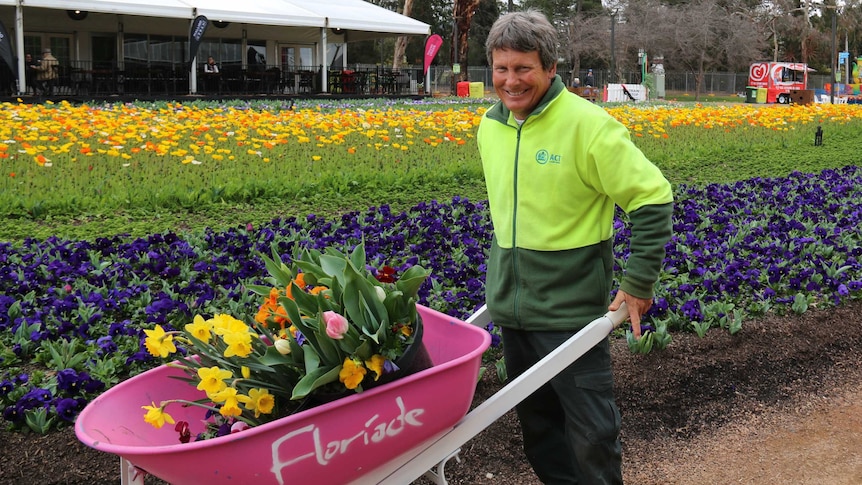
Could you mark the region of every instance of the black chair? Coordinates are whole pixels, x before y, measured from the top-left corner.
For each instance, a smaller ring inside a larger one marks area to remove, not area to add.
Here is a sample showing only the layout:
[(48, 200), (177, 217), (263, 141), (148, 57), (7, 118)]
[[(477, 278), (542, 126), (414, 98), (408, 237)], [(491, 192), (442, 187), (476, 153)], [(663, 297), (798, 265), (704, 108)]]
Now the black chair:
[(278, 90), (281, 84), (281, 70), (276, 67), (267, 69), (264, 73), (263, 81), (265, 92), (268, 94), (275, 94)]
[(300, 73), (299, 92), (311, 93), (314, 89), (314, 80), (315, 74), (311, 71), (303, 71)]

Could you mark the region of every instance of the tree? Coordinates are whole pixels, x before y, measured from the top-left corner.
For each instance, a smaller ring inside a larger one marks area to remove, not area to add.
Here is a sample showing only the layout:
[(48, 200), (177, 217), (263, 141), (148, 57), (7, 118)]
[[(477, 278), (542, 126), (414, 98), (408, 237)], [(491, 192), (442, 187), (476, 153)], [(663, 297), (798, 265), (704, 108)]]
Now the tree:
[(461, 65), (461, 72), (454, 77), (456, 81), (462, 81), (467, 80), (468, 57), (469, 45), (468, 40), (472, 19), (479, 5), (481, 0), (454, 0), (454, 8), (453, 15), (455, 27), (454, 37), (455, 41), (452, 52), (453, 62)]
[[(393, 69), (396, 70), (401, 69), (403, 57), (404, 59), (408, 40), (408, 36), (399, 36), (396, 40), (394, 49), (393, 60)], [(402, 13), (404, 16), (411, 17), (413, 0), (405, 0)]]
[(729, 62), (740, 63), (746, 59), (753, 60), (760, 56), (764, 46), (763, 39), (751, 20), (719, 6), (710, 0), (696, 0), (666, 11), (672, 31), (673, 51), (670, 55), (674, 63), (695, 74), (695, 99), (699, 99), (705, 70), (717, 69), (727, 66)]

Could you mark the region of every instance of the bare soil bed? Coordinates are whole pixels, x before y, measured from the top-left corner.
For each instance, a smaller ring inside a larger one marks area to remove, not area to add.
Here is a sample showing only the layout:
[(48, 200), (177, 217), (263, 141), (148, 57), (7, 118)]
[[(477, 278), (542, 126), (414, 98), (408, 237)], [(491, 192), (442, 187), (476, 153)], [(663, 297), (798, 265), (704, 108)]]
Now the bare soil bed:
[[(692, 334), (676, 334), (668, 350), (644, 356), (630, 354), (622, 340), (612, 342), (618, 401), (623, 417), (624, 478), (627, 483), (640, 485), (695, 484), (858, 484), (862, 482), (862, 303), (852, 302), (837, 308), (810, 311), (802, 316), (773, 316), (747, 323), (736, 337), (715, 329), (702, 339)], [(71, 427), (47, 436), (0, 433), (0, 484), (119, 484), (118, 458), (91, 449), (78, 442)], [(445, 471), (451, 484), (538, 485), (522, 454), (517, 418), (510, 412), (461, 448), (460, 463), (451, 460)], [(476, 405), (501, 388), (491, 365), (477, 388)], [(163, 483), (150, 477), (147, 484)], [(423, 478), (416, 483), (431, 483)]]

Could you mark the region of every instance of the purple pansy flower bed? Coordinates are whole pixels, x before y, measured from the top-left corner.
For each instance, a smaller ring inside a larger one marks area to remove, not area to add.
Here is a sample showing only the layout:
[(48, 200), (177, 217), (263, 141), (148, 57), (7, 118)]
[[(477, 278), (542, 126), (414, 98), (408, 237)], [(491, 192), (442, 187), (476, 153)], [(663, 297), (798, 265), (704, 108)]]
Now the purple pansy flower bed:
[[(349, 248), (364, 239), (371, 267), (392, 266), (398, 274), (416, 263), (432, 270), (432, 275), (420, 293), (421, 303), (463, 319), (470, 315), (484, 300), (485, 259), (492, 233), (486, 203), (456, 198), (450, 202), (424, 202), (405, 212), (393, 212), (386, 205), (333, 218), (317, 217), (276, 219), (262, 227), (239, 226), (232, 229), (185, 236), (169, 233), (134, 239), (117, 235), (84, 242), (60, 239), (26, 240), (20, 244), (0, 243), (0, 411), (4, 420), (16, 428), (47, 429), (72, 420), (90, 399), (120, 380), (159, 364), (144, 350), (142, 330), (159, 323), (169, 331), (190, 322), (194, 314), (226, 313), (251, 321), (260, 302), (244, 285), (262, 283), (266, 271), (257, 253), (268, 254), (273, 244), (281, 254), (290, 254), (296, 246)], [(813, 174), (795, 173), (783, 178), (758, 178), (727, 184), (676, 187), (673, 239), (668, 243), (665, 268), (648, 321), (683, 330), (721, 327), (771, 311), (803, 313), (810, 303), (839, 304), (845, 299), (858, 297), (862, 283), (860, 224), (862, 216), (862, 172), (855, 166)], [(628, 226), (622, 213), (616, 222), (616, 258), (622, 271), (627, 257)]]

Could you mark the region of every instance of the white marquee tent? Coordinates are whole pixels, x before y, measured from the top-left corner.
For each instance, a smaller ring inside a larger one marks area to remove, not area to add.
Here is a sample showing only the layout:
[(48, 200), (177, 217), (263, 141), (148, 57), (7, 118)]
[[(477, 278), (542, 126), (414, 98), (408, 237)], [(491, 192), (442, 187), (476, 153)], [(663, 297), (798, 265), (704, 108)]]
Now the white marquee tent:
[[(15, 40), (19, 74), (24, 72), (24, 32), (61, 30), (80, 32), (88, 31), (97, 32), (142, 32), (166, 35), (187, 35), (191, 21), (198, 15), (204, 15), (212, 22), (219, 22), (225, 35), (245, 36), (248, 29), (258, 37), (279, 42), (301, 42), (316, 45), (319, 57), (324, 57), (328, 42), (344, 43), (403, 35), (430, 35), (430, 25), (360, 0), (252, 0), (244, 2), (233, 0), (79, 0), (0, 0), (0, 17)], [(76, 10), (88, 12), (88, 16), (80, 21), (71, 20), (67, 13), (73, 5)]]

